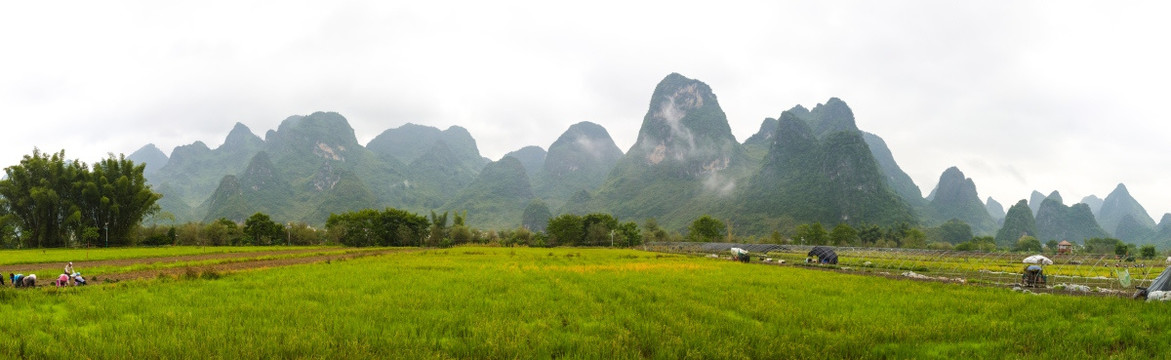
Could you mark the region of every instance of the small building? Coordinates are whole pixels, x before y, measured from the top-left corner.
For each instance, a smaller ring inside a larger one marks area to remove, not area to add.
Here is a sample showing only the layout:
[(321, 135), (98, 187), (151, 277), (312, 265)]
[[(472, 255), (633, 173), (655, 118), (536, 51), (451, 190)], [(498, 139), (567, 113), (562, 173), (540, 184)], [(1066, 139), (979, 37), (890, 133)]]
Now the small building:
[(1063, 240), (1063, 241), (1059, 242), (1057, 246), (1057, 253), (1060, 254), (1068, 254), (1072, 253), (1072, 244), (1067, 241)]

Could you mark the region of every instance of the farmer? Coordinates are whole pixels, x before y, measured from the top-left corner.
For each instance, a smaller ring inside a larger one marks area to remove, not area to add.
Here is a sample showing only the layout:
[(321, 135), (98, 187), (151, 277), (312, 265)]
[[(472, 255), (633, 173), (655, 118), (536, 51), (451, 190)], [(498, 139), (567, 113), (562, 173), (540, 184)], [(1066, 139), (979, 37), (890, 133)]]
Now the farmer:
[(62, 273), (57, 279), (54, 284), (58, 287), (64, 287), (69, 285), (69, 281), (70, 277), (68, 274)]
[(82, 277), (80, 273), (73, 273), (72, 276), (72, 280), (75, 286), (82, 285), (86, 285), (86, 280)]
[(10, 278), (12, 282), (14, 287), (35, 287), (36, 276), (33, 274), (26, 276), (22, 274), (10, 274)]
[(68, 262), (64, 269), (64, 273), (68, 279), (69, 275), (74, 273), (73, 264), (72, 262)]

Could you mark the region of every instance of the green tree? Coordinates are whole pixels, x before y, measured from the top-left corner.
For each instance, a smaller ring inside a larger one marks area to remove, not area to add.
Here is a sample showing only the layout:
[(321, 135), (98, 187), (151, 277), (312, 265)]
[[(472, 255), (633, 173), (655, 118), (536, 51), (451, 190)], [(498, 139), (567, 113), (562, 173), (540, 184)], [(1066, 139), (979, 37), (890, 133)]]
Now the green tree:
[(641, 245), (643, 240), (639, 227), (635, 222), (623, 222), (615, 229), (618, 241), (615, 246), (629, 247)]
[(157, 203), (162, 196), (152, 191), (143, 174), (146, 164), (135, 164), (121, 155), (116, 158), (112, 155), (94, 164), (92, 172), (81, 193), (79, 206), (86, 225), (105, 228), (112, 244), (128, 245), (129, 233), (147, 217), (158, 212), (160, 208)]
[(1151, 245), (1143, 245), (1140, 249), (1140, 254), (1143, 259), (1154, 259), (1157, 253), (1155, 245)]
[(284, 238), (284, 227), (276, 223), (266, 214), (258, 212), (246, 219), (244, 226), (243, 231), (251, 245), (272, 245), (281, 242)]
[(828, 242), (828, 234), (820, 222), (816, 222), (812, 224), (803, 224), (798, 226), (796, 230), (796, 240), (799, 244), (812, 245), (826, 245)]
[(1012, 251), (1037, 253), (1042, 251), (1041, 243), (1038, 239), (1032, 236), (1025, 235), (1025, 236), (1020, 237), (1012, 249), (1014, 250)]
[(856, 245), (859, 240), (857, 231), (852, 227), (845, 223), (840, 223), (832, 229), (829, 234), (830, 241), (833, 245), (840, 246), (851, 246)]
[(33, 154), (24, 156), (20, 163), (5, 169), (7, 178), (0, 181), (0, 196), (8, 200), (3, 204), (8, 207), (5, 211), (17, 219), (17, 228), (22, 237), (23, 247), (56, 247), (65, 246), (70, 224), (80, 225), (81, 215), (77, 205), (77, 189), (84, 186), (87, 171), (79, 161), (66, 161), (64, 151), (50, 155), (35, 148)]
[(647, 218), (642, 226), (646, 234), (646, 240), (652, 242), (664, 242), (669, 240), (669, 236), (667, 232), (659, 226), (655, 218)]
[(370, 209), (330, 215), (326, 223), (326, 229), (329, 237), (339, 243), (349, 246), (423, 246), (428, 227), (431, 225), (425, 217), (402, 210), (387, 208), (382, 212)]
[(585, 237), (585, 228), (583, 218), (577, 215), (571, 214), (563, 214), (554, 218), (550, 219), (546, 228), (546, 232), (549, 236), (548, 241), (548, 246), (555, 246), (572, 245), (583, 242)]
[(688, 229), (689, 230), (688, 237), (689, 241), (706, 242), (714, 242), (724, 238), (727, 227), (725, 223), (708, 215), (703, 215), (692, 222)]
[(1130, 248), (1124, 243), (1120, 241), (1115, 245), (1114, 253), (1119, 256), (1125, 256), (1129, 254)]
[(447, 225), (448, 219), (448, 212), (445, 212), (441, 215), (437, 215), (434, 210), (430, 212), (430, 225), (428, 239), (427, 241), (430, 246), (436, 246), (447, 239), (448, 235)]
[(880, 227), (876, 225), (871, 224), (861, 226), (858, 233), (859, 238), (861, 243), (868, 246), (872, 246), (878, 243), (883, 238), (883, 233)]
[(584, 244), (575, 244), (578, 245), (601, 246), (609, 246), (613, 241), (614, 231), (619, 225), (619, 221), (610, 214), (600, 213), (591, 213), (583, 217), (583, 223), (586, 235), (584, 240)]
[(951, 244), (957, 244), (971, 239), (973, 236), (972, 230), (970, 225), (958, 219), (953, 218), (940, 226), (940, 230), (941, 240)]
[(926, 234), (921, 230), (917, 228), (911, 228), (906, 230), (901, 242), (901, 246), (905, 248), (914, 248), (919, 249), (926, 248), (927, 244), (926, 239)]
[(956, 245), (954, 249), (958, 251), (981, 251), (990, 252), (996, 250), (997, 246), (995, 238), (988, 236), (981, 237), (975, 237), (965, 242)]
[(162, 197), (151, 190), (143, 175), (144, 165), (137, 165), (121, 156), (117, 158), (112, 156), (95, 164), (91, 173), (86, 164), (75, 160), (66, 160), (64, 151), (50, 155), (35, 148), (33, 154), (25, 156), (19, 164), (5, 169), (7, 178), (0, 181), (0, 195), (7, 200), (0, 204), (15, 221), (15, 231), (22, 234), (23, 246), (52, 247), (69, 245), (71, 239), (94, 241), (91, 229), (101, 229), (104, 245), (107, 241), (112, 245), (130, 245), (131, 232), (146, 217), (158, 211), (156, 202)]
[(290, 224), (286, 231), (286, 240), (293, 245), (317, 245), (321, 244), (323, 239), (319, 231), (318, 231), (304, 222)]

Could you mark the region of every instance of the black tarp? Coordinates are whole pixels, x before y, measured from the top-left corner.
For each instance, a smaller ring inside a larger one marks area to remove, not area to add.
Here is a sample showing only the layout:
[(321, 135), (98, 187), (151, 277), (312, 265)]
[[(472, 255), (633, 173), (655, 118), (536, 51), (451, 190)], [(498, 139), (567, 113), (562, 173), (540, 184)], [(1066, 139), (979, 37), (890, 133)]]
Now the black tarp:
[(806, 256), (816, 256), (819, 263), (838, 264), (838, 257), (835, 251), (831, 247), (825, 246), (814, 246)]

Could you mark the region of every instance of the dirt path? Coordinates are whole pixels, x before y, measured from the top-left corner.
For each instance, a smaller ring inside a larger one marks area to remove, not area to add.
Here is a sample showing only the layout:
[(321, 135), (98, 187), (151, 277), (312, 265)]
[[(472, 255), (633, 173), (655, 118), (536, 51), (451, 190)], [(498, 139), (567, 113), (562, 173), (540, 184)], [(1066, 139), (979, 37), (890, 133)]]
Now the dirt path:
[[(236, 261), (224, 263), (194, 266), (165, 268), (87, 276), (91, 284), (156, 277), (160, 275), (179, 276), (188, 272), (202, 273), (210, 271), (221, 273), (253, 269), (285, 266), (356, 258), (390, 253), (416, 251), (416, 249), (361, 249), (353, 248), (341, 253), (336, 253), (273, 259), (259, 259)], [(74, 262), (74, 268), (83, 271), (87, 267), (108, 266), (128, 266), (138, 264), (170, 263), (212, 260), (246, 259), (268, 256), (291, 255), (306, 253), (335, 251), (330, 249), (297, 249), (289, 250), (189, 255), (185, 256), (143, 258)], [(26, 272), (32, 270), (44, 269), (47, 263), (13, 265), (0, 267), (0, 272)], [(51, 284), (51, 280), (45, 278), (45, 284)]]

